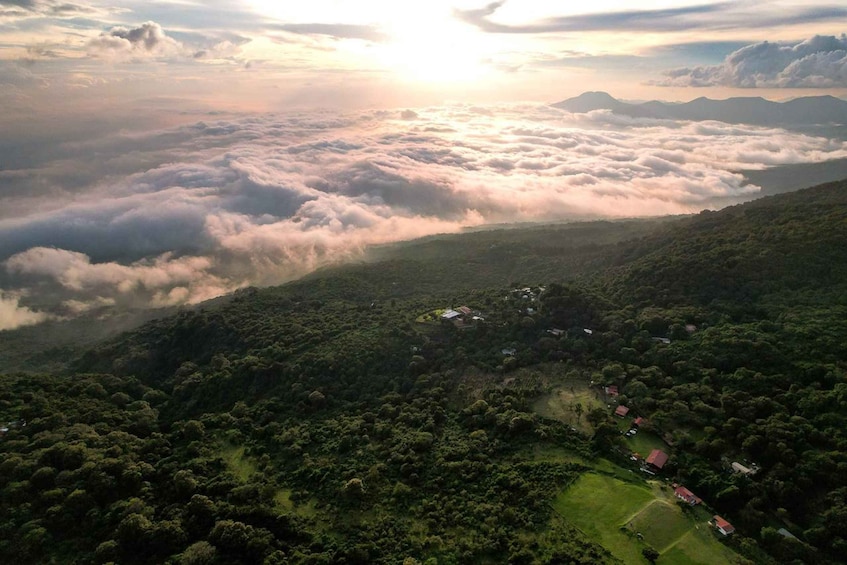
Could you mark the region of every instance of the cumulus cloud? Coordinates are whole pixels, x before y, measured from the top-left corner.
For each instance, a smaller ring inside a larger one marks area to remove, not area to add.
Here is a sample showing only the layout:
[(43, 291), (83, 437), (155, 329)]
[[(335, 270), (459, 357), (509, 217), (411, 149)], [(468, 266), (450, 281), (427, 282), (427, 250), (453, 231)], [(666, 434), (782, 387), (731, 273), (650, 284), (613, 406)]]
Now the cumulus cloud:
[(15, 329), (19, 327), (38, 324), (50, 318), (49, 314), (42, 312), (38, 312), (20, 304), (20, 296), (13, 294), (5, 293), (0, 289), (0, 331)]
[[(758, 191), (734, 171), (847, 157), (847, 147), (840, 141), (778, 129), (713, 123), (625, 118), (603, 110), (578, 115), (541, 105), (505, 105), (485, 107), (453, 106), (414, 109), (415, 118), (401, 112), (318, 113), (254, 116), (200, 123), (139, 134), (120, 133), (65, 142), (48, 152), (56, 159), (5, 172), (18, 188), (3, 197), (4, 207), (18, 212), (0, 219), (0, 258), (3, 289), (37, 288), (56, 297), (55, 314), (69, 315), (112, 305), (159, 306), (196, 302), (249, 285), (279, 284), (329, 263), (360, 257), (368, 246), (490, 223), (695, 212), (715, 204), (748, 199)], [(80, 156), (97, 153), (97, 165), (79, 165), (74, 188), (63, 195), (54, 187), (68, 181)]]
[(847, 88), (847, 34), (839, 36), (815, 36), (802, 42), (791, 44), (772, 43), (767, 41), (746, 46), (733, 52), (719, 65), (702, 66), (676, 69), (665, 73), (666, 78), (657, 83), (664, 86), (727, 86), (751, 88), (759, 87), (794, 88)]
[(173, 55), (183, 52), (182, 44), (167, 35), (161, 25), (151, 20), (135, 28), (115, 27), (88, 42), (88, 47), (91, 54), (115, 57), (152, 57)]

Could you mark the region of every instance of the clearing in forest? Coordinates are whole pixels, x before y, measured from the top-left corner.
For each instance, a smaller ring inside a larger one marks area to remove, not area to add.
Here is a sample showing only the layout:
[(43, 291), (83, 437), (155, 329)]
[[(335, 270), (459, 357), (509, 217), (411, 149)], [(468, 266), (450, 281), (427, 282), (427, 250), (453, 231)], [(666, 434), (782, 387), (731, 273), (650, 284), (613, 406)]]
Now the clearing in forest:
[(602, 401), (596, 388), (591, 388), (588, 382), (581, 378), (570, 378), (560, 382), (556, 383), (550, 392), (540, 397), (533, 405), (533, 410), (541, 416), (563, 422), (585, 433), (593, 433), (593, 428), (585, 416), (594, 408), (607, 408), (606, 404)]
[(242, 446), (236, 446), (225, 442), (221, 448), (220, 454), (228, 469), (241, 481), (247, 482), (252, 474), (254, 474), (257, 470), (255, 463), (248, 458), (245, 453), (245, 448)]

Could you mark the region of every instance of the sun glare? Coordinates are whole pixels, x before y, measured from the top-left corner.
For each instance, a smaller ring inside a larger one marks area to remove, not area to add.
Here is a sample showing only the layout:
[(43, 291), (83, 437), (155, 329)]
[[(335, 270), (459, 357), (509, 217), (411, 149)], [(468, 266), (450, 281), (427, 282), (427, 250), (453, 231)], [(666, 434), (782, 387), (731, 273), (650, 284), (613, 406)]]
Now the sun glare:
[(471, 29), (447, 17), (437, 17), (441, 14), (404, 14), (388, 24), (391, 40), (381, 47), (381, 62), (387, 67), (406, 79), (428, 82), (447, 82), (452, 83), (476, 80), (488, 70), (483, 39)]
[(442, 82), (451, 83), (477, 80), (490, 69), (484, 37), (473, 29), (454, 20), (448, 12), (433, 10), (428, 12), (399, 12), (387, 25), (391, 40), (380, 48), (381, 63), (406, 79), (430, 82)]
[(255, 10), (287, 23), (301, 24), (317, 20), (350, 22), (360, 26), (371, 26), (386, 37), (381, 41), (369, 41), (361, 39), (322, 38), (327, 42), (332, 42), (332, 51), (346, 66), (365, 67), (375, 66), (389, 71), (404, 80), (438, 83), (454, 83), (477, 80), (491, 69), (489, 62), (496, 47), (486, 35), (456, 19), (453, 14), (453, 3), (445, 0), (432, 0), (425, 5), (375, 0), (357, 5), (358, 10), (352, 11), (349, 4), (330, 0), (317, 0), (310, 6), (297, 6), (273, 3), (266, 0), (251, 0)]

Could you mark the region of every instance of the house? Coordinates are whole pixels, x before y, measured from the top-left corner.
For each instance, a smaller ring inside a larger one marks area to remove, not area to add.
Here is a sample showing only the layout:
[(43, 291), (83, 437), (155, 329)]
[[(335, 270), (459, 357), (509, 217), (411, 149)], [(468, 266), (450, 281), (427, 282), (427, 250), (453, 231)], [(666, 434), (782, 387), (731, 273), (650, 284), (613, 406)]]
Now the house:
[(675, 495), (678, 499), (682, 500), (693, 506), (701, 503), (703, 499), (701, 499), (695, 495), (689, 490), (683, 486), (679, 486), (674, 491)]
[(465, 306), (460, 307), (455, 310), (457, 311), (464, 316), (468, 316), (472, 315), (472, 311), (469, 307)]
[(516, 353), (516, 349), (512, 348), (502, 348), (501, 353), (505, 356), (513, 357)]
[(724, 536), (728, 536), (735, 532), (735, 528), (730, 523), (723, 518), (717, 515), (713, 516), (713, 522), (718, 531)]
[(668, 338), (662, 337), (653, 337), (652, 340), (659, 343), (666, 344), (670, 344), (671, 342), (672, 341)]
[(619, 389), (617, 385), (610, 385), (605, 387), (605, 390), (604, 388), (606, 394), (612, 397), (617, 397), (619, 394)]
[(448, 309), (441, 315), (441, 319), (451, 321), (461, 317), (461, 313), (457, 311), (452, 309)]
[(784, 528), (780, 528), (777, 532), (784, 537), (790, 539), (799, 539), (786, 529)]
[(633, 427), (640, 427), (645, 421), (643, 417), (638, 417), (634, 419), (633, 424), (632, 422)]
[(590, 335), (594, 334), (593, 333), (593, 330), (586, 328), (583, 329), (583, 330), (585, 334)]
[(554, 336), (559, 337), (563, 335), (564, 335), (565, 331), (561, 329), (554, 328), (552, 329), (548, 329), (547, 332), (548, 333)]
[(650, 454), (644, 462), (655, 471), (660, 471), (664, 466), (667, 462), (669, 458), (669, 455), (658, 449), (653, 449)]
[(629, 408), (625, 406), (621, 405), (617, 407), (615, 411), (615, 415), (622, 418), (626, 416), (629, 412)]
[(738, 462), (732, 462), (731, 465), (733, 472), (741, 474), (748, 476), (753, 476), (758, 472), (758, 468), (755, 464), (750, 468)]

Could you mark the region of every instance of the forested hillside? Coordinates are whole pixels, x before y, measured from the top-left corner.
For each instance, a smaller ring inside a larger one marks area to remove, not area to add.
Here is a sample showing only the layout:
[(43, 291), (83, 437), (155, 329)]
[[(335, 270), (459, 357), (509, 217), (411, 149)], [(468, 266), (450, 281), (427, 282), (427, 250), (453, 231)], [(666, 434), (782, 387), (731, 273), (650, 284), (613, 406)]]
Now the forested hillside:
[[(727, 563), (839, 563), (847, 544), (847, 183), (836, 183), (674, 221), (591, 224), (439, 237), (379, 251), (371, 263), (329, 269), (283, 287), (243, 290), (230, 299), (177, 314), (90, 349), (60, 375), (9, 374), (0, 378), (0, 421), (8, 422), (0, 440), (0, 560), (7, 562), (230, 563)], [(635, 452), (660, 447), (671, 456), (656, 476), (641, 473)], [(712, 511), (674, 505), (670, 482), (685, 483)], [(715, 513), (731, 520), (738, 532), (724, 540), (702, 518)], [(629, 518), (602, 502), (610, 497), (601, 487), (623, 493), (636, 514)], [(635, 415), (645, 419), (637, 434), (622, 435)], [(732, 472), (731, 462), (742, 462), (756, 472)], [(626, 420), (611, 415), (619, 404), (630, 409)]]

